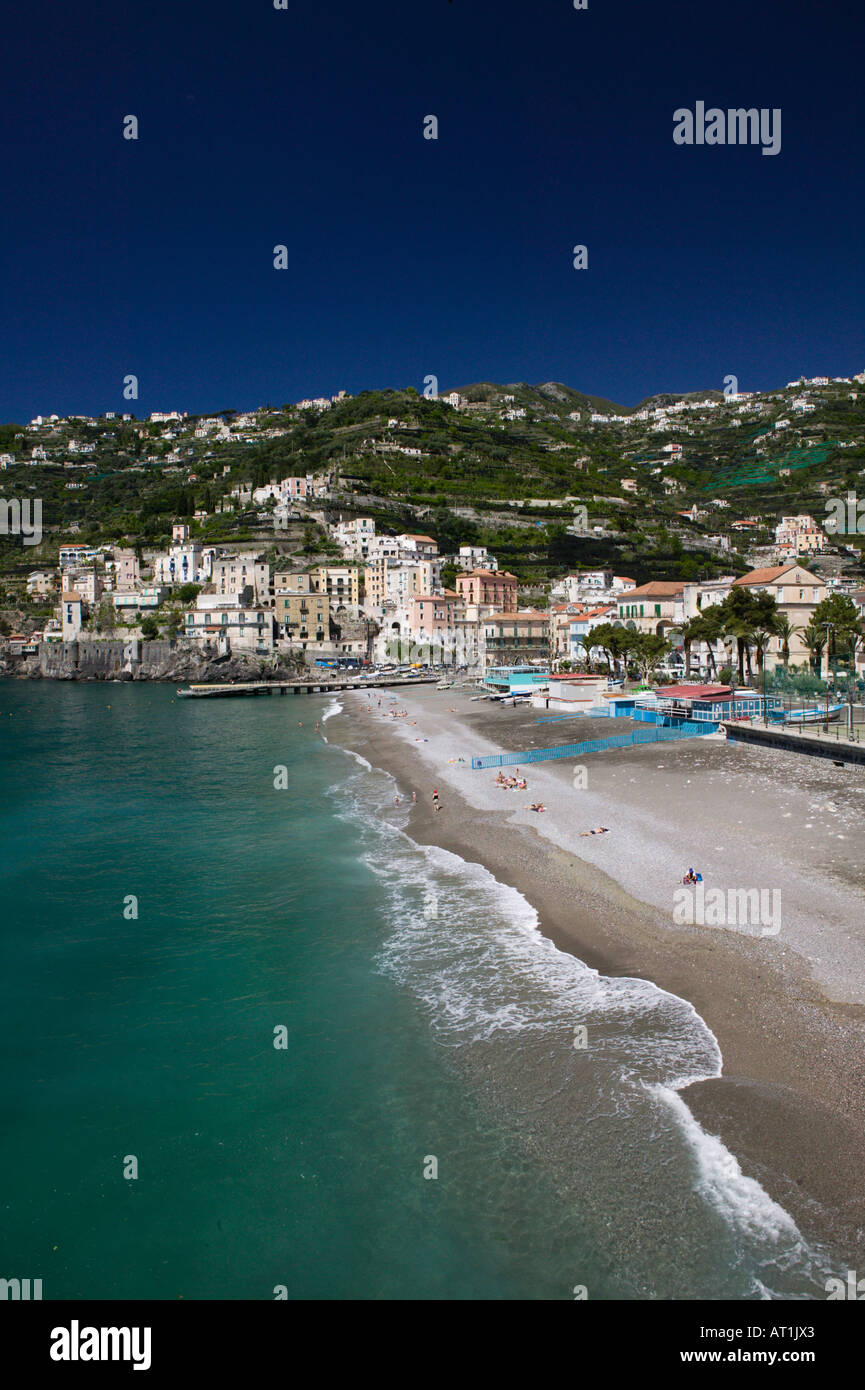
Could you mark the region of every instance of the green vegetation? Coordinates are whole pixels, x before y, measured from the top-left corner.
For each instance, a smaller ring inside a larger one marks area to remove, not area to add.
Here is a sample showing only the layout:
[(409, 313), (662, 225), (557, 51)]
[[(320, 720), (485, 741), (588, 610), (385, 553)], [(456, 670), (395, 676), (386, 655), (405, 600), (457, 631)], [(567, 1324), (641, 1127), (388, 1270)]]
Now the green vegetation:
[[(459, 390), (469, 405), (462, 410), (409, 389), (361, 392), (322, 411), (285, 406), (262, 408), (247, 429), (226, 409), (220, 417), (234, 428), (226, 439), (209, 430), (196, 439), (197, 418), (169, 424), (115, 420), (49, 422), (36, 433), (18, 424), (0, 425), (0, 451), (15, 454), (16, 462), (0, 479), (2, 495), (42, 500), (43, 544), (24, 553), (19, 538), (0, 535), (0, 570), (13, 577), (55, 562), (60, 539), (155, 548), (169, 543), (172, 521), (183, 519), (202, 542), (227, 545), (261, 540), (263, 549), (282, 539), (274, 525), (273, 503), (254, 505), (232, 496), (295, 475), (326, 479), (327, 497), (296, 508), (303, 556), (335, 556), (333, 541), (309, 511), (323, 512), (327, 521), (358, 514), (373, 515), (379, 531), (421, 530), (434, 536), (445, 555), (463, 544), (486, 545), (526, 588), (540, 591), (566, 572), (605, 566), (641, 582), (650, 578), (706, 579), (747, 570), (746, 550), (769, 540), (781, 514), (806, 511), (821, 519), (829, 497), (862, 490), (865, 467), (865, 392), (852, 382), (766, 392), (740, 407), (723, 402), (719, 392), (660, 397), (627, 409), (550, 382), (539, 385), (478, 383)], [(660, 431), (650, 411), (675, 404), (698, 407), (672, 414)], [(861, 563), (862, 535), (843, 538), (853, 551), (848, 564)], [(729, 531), (732, 520), (758, 517), (750, 532)], [(814, 410), (797, 413), (792, 403), (803, 388)], [(49, 459), (32, 461), (33, 445), (44, 448)], [(729, 533), (730, 550), (709, 538)], [(666, 443), (681, 444), (682, 454), (664, 453)], [(625, 478), (636, 479), (636, 491), (621, 487)], [(681, 514), (697, 504), (697, 519)], [(598, 412), (617, 420), (592, 421)]]

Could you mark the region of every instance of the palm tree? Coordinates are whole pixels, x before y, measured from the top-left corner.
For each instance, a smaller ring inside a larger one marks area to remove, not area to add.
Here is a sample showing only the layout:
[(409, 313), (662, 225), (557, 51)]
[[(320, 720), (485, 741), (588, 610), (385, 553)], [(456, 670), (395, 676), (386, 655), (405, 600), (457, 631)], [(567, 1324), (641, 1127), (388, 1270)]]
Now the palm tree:
[(790, 654), (790, 640), (799, 629), (793, 625), (785, 614), (779, 614), (776, 620), (774, 632), (782, 640), (782, 662), (785, 669), (788, 665)]
[(681, 631), (685, 664), (684, 669), (684, 680), (689, 681), (691, 674), (691, 650), (692, 642), (704, 640), (702, 629), (704, 627), (698, 614), (682, 625)]
[(725, 617), (722, 630), (724, 636), (731, 644), (735, 642), (736, 650), (735, 662), (738, 672), (739, 684), (745, 685), (745, 652), (751, 629), (747, 619), (732, 613)]
[(802, 630), (801, 635), (803, 644), (809, 652), (812, 667), (816, 666), (819, 671), (820, 664), (823, 652), (826, 646), (828, 631), (817, 627), (812, 622)]
[(754, 648), (756, 653), (758, 675), (762, 674), (764, 663), (764, 659), (765, 653), (774, 634), (767, 628), (756, 627), (750, 635), (751, 644)]

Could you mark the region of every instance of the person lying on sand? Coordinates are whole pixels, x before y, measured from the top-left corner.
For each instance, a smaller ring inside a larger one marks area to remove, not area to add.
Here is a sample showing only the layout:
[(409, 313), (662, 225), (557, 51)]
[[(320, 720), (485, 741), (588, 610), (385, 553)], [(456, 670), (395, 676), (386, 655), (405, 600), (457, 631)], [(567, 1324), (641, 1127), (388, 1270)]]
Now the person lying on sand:
[(545, 812), (547, 808), (541, 803), (532, 804), (524, 806), (524, 809), (540, 813)]
[(584, 837), (588, 836), (597, 835), (610, 832), (607, 827), (599, 827), (586, 832), (580, 832), (580, 837)]

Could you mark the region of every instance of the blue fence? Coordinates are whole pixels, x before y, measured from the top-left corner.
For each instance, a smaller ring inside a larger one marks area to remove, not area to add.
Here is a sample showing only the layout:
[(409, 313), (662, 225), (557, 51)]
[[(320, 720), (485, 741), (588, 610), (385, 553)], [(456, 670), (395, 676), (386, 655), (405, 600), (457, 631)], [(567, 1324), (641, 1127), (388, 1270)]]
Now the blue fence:
[(548, 748), (471, 758), (473, 770), (535, 763), (562, 758), (578, 758), (586, 754), (606, 751), (611, 749), (691, 738), (715, 732), (719, 726), (714, 724), (685, 722), (669, 728), (660, 726), (615, 736)]

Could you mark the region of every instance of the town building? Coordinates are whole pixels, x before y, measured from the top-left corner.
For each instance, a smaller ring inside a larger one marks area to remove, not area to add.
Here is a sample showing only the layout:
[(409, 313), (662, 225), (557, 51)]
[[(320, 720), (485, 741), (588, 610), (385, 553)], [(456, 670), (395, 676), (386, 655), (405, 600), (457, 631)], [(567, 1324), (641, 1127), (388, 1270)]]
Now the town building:
[(490, 604), (502, 610), (512, 611), (516, 607), (518, 582), (516, 576), (506, 571), (475, 570), (458, 574), (456, 580), (457, 592), (465, 604)]
[(485, 666), (504, 666), (549, 660), (550, 648), (548, 614), (533, 609), (520, 612), (505, 612), (491, 615), (484, 622), (484, 642)]
[[(810, 662), (810, 653), (802, 641), (801, 632), (809, 623), (815, 609), (827, 594), (826, 582), (796, 562), (778, 566), (754, 570), (734, 581), (733, 587), (745, 587), (754, 592), (767, 592), (775, 598), (779, 612), (788, 619), (794, 631), (789, 641), (789, 660), (791, 664), (806, 664)], [(773, 636), (765, 655), (766, 670), (770, 670), (781, 663), (783, 658), (783, 638)]]
[(452, 592), (440, 595), (422, 594), (412, 597), (409, 606), (409, 635), (413, 643), (425, 648), (436, 649), (437, 656), (430, 652), (431, 658), (453, 662), (456, 644), (456, 619), (460, 606), (458, 596)]
[(259, 606), (247, 606), (218, 595), (199, 594), (195, 608), (185, 614), (185, 636), (206, 644), (227, 643), (229, 649), (256, 655), (270, 655), (274, 648), (273, 616), (270, 610)]
[(314, 588), (328, 594), (332, 607), (349, 605), (356, 606), (360, 605), (361, 591), (360, 569), (355, 565), (322, 565), (312, 570), (311, 574)]
[(270, 567), (261, 557), (254, 557), (250, 554), (233, 554), (218, 555), (212, 560), (211, 580), (217, 593), (223, 596), (238, 595), (251, 586), (256, 604), (265, 605), (270, 601)]
[(304, 586), (293, 590), (278, 592), (275, 597), (275, 617), (278, 631), (287, 641), (304, 651), (311, 645), (319, 645), (330, 642), (330, 626), (331, 600), (326, 592), (312, 590)]
[(812, 517), (806, 513), (800, 515), (783, 517), (775, 529), (775, 541), (781, 550), (793, 555), (818, 553), (825, 549), (828, 543), (825, 533)]
[(57, 581), (55, 571), (36, 571), (27, 576), (26, 589), (28, 594), (35, 597), (49, 596), (55, 593)]
[(61, 595), (61, 616), (62, 642), (73, 642), (77, 640), (83, 624), (83, 603), (81, 598), (75, 590), (64, 590)]
[(480, 546), (462, 545), (459, 549), (454, 561), (459, 570), (474, 570), (478, 569), (494, 571), (498, 569), (498, 561), (495, 557), (490, 555), (486, 547)]
[(624, 626), (643, 633), (665, 635), (669, 629), (679, 627), (684, 620), (684, 581), (652, 581), (625, 592), (618, 602), (618, 618)]

